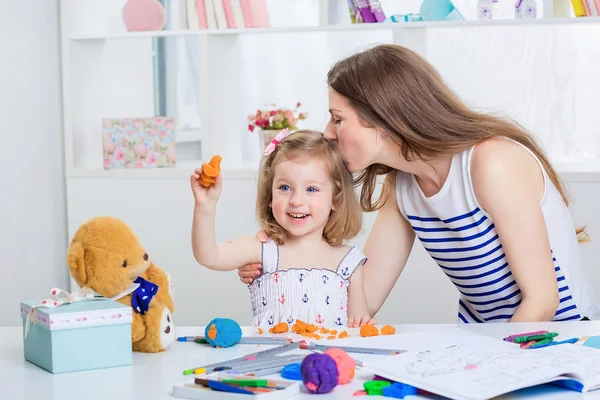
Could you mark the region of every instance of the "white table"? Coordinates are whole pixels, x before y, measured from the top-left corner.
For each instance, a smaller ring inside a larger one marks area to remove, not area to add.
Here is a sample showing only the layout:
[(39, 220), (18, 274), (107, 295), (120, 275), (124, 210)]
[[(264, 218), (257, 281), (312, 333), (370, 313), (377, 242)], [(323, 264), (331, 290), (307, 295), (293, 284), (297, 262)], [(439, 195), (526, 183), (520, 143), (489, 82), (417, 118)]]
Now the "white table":
[[(24, 360), (21, 327), (0, 328), (0, 398), (13, 400), (28, 399), (83, 399), (87, 400), (102, 399), (141, 399), (145, 400), (162, 399), (176, 399), (171, 396), (173, 383), (187, 380), (182, 374), (183, 370), (244, 355), (258, 350), (256, 345), (239, 345), (226, 349), (214, 349), (192, 343), (176, 343), (166, 352), (155, 354), (134, 353), (132, 366), (54, 375)], [(451, 331), (457, 327), (488, 336), (500, 339), (511, 334), (545, 329), (559, 333), (561, 338), (600, 335), (600, 321), (596, 322), (578, 322), (511, 324), (428, 325), (396, 325), (397, 333), (444, 331)], [(543, 399), (563, 399), (600, 398), (600, 390), (585, 395), (547, 385), (541, 390), (524, 390), (501, 398), (506, 399), (521, 398), (538, 399), (543, 392)], [(321, 400), (362, 398), (366, 400), (373, 397), (351, 397), (354, 392), (361, 389), (364, 381), (372, 378), (372, 374), (368, 374), (359, 371), (355, 380), (349, 384), (336, 387), (332, 393), (318, 396)], [(203, 328), (186, 327), (177, 329), (178, 336), (203, 334)], [(296, 399), (317, 399), (305, 392)], [(349, 329), (349, 334), (358, 334), (356, 330)], [(410, 399), (429, 398), (422, 396), (417, 396)], [(263, 350), (269, 347), (261, 346)]]

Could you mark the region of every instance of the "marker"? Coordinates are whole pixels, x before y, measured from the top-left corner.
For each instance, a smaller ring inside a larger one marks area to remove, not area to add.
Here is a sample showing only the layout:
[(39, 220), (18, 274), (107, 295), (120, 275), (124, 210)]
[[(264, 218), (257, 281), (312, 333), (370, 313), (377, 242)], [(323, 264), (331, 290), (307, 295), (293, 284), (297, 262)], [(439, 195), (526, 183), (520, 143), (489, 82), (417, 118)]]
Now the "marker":
[(243, 374), (260, 370), (267, 367), (281, 366), (282, 367), (290, 363), (294, 363), (303, 360), (305, 356), (303, 355), (291, 355), (284, 357), (276, 357), (265, 359), (257, 359), (259, 360), (238, 364), (240, 365), (229, 365), (223, 368), (226, 370), (229, 369), (235, 370), (238, 374)]
[(179, 342), (195, 342), (195, 341), (200, 338), (196, 336), (185, 336), (181, 337), (178, 337), (177, 340)]
[(287, 365), (291, 363), (301, 362), (304, 358), (304, 356), (298, 356), (294, 359), (289, 359), (282, 362), (276, 357), (272, 362), (260, 365), (254, 365), (244, 366), (240, 367), (228, 372), (236, 374), (241, 374), (257, 376), (264, 376), (279, 372)]
[[(242, 337), (237, 344), (246, 344), (269, 345), (288, 344), (292, 342), (292, 339), (283, 337)], [(189, 338), (195, 338), (192, 340), (179, 340), (182, 341), (190, 341), (195, 342), (200, 344), (204, 344), (208, 343), (204, 336), (197, 336), (195, 337), (186, 337)]]
[(304, 341), (300, 346), (301, 349), (312, 350), (319, 350), (324, 351), (333, 348), (337, 348), (345, 351), (348, 353), (375, 354), (380, 355), (394, 355), (406, 352), (406, 350), (388, 349), (367, 348), (357, 347), (333, 346), (313, 344), (308, 344)]
[[(300, 348), (300, 343), (290, 343), (285, 345), (253, 353), (237, 358), (192, 369), (184, 370), (183, 375), (198, 374), (202, 374), (208, 371), (211, 372), (216, 371), (218, 367), (221, 370), (230, 369), (232, 368), (220, 368), (225, 366), (230, 367), (243, 363), (249, 362), (259, 358), (264, 358), (268, 356), (273, 356), (282, 353)], [(201, 372), (194, 372), (199, 371)]]

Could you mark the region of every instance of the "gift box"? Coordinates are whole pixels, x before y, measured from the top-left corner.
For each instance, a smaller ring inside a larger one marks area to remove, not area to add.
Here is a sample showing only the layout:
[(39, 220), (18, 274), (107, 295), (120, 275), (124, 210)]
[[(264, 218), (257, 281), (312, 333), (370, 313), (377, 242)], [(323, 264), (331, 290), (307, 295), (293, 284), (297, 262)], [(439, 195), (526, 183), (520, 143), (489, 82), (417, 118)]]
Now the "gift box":
[(103, 298), (90, 301), (83, 301), (59, 303), (51, 308), (41, 306), (40, 302), (26, 301), (21, 303), (21, 313), (23, 325), (24, 355), (26, 360), (52, 373), (60, 373), (103, 368), (131, 365), (132, 361), (131, 327), (132, 319), (132, 309), (115, 301)]

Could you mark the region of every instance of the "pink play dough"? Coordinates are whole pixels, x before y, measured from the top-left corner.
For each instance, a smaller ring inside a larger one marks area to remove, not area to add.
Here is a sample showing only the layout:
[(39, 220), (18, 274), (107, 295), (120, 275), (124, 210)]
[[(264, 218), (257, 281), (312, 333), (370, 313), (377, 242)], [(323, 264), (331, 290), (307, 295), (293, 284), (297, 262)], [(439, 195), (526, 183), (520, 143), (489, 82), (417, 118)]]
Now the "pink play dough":
[(338, 380), (338, 384), (342, 385), (350, 382), (353, 380), (355, 373), (356, 363), (345, 351), (338, 348), (332, 348), (325, 351), (325, 353), (333, 358), (338, 368), (339, 375)]
[(166, 21), (165, 11), (161, 4), (156, 0), (128, 0), (123, 9), (123, 19), (128, 31), (143, 31), (162, 30)]

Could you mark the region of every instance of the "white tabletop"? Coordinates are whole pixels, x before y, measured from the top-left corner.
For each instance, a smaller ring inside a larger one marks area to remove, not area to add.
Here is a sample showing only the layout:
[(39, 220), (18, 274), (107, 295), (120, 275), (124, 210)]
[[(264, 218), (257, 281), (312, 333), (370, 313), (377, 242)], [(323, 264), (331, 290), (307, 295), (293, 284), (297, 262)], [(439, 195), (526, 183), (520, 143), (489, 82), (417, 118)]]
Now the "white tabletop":
[[(182, 375), (182, 370), (238, 357), (258, 350), (256, 345), (239, 345), (226, 349), (214, 349), (203, 345), (176, 342), (167, 352), (152, 354), (134, 353), (132, 366), (54, 375), (24, 360), (21, 327), (0, 328), (0, 383), (2, 398), (14, 400), (27, 399), (83, 399), (87, 400), (104, 399), (166, 399), (175, 400), (171, 395), (173, 383), (190, 379)], [(396, 325), (397, 333), (422, 332), (451, 332), (458, 328), (500, 339), (511, 334), (545, 329), (559, 333), (561, 338), (600, 335), (600, 321), (594, 322), (576, 322), (509, 324), (429, 325)], [(542, 393), (544, 399), (563, 399), (600, 398), (600, 390), (585, 395), (548, 385), (541, 388), (525, 390), (501, 397), (505, 399), (521, 398), (538, 399)], [(336, 387), (333, 392), (317, 397), (323, 400), (351, 399), (354, 392), (361, 389), (364, 381), (373, 378), (372, 374), (359, 370), (355, 380), (349, 384)], [(204, 330), (200, 327), (177, 328), (177, 336), (192, 335), (202, 335)], [(316, 398), (305, 391), (296, 399)], [(357, 330), (348, 329), (349, 334), (358, 334)], [(417, 396), (412, 399), (436, 397)], [(269, 347), (261, 346), (261, 350)]]

